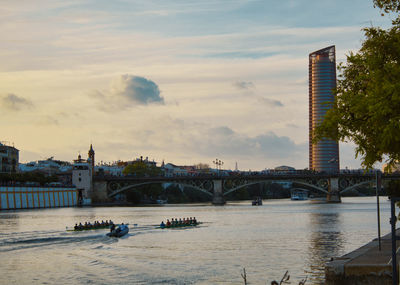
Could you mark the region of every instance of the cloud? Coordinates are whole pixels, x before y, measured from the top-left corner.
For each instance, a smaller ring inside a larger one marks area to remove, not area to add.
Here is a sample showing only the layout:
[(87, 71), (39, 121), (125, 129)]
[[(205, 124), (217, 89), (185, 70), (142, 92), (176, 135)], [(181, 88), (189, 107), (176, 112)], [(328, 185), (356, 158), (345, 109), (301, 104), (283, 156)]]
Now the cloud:
[(143, 77), (126, 74), (112, 81), (110, 90), (106, 91), (93, 90), (88, 96), (96, 100), (100, 103), (100, 109), (104, 110), (108, 110), (116, 108), (122, 108), (140, 105), (161, 104), (165, 104), (164, 98), (160, 96), (160, 91), (158, 85), (151, 80), (150, 80)]
[(248, 81), (247, 82), (245, 81), (236, 81), (233, 85), (237, 88), (243, 90), (241, 89), (245, 89), (245, 90), (254, 88), (254, 84), (252, 82)]
[(234, 156), (238, 157), (249, 156), (256, 156), (273, 159), (280, 158), (285, 158), (293, 156), (297, 152), (298, 147), (293, 140), (285, 136), (279, 136), (272, 132), (267, 132), (254, 137), (239, 133), (226, 126), (212, 128), (207, 130), (205, 136), (207, 143), (203, 144), (203, 150), (207, 153), (217, 152), (217, 155)]
[(112, 91), (111, 95), (113, 96), (126, 98), (136, 103), (141, 105), (145, 105), (153, 103), (164, 103), (164, 99), (160, 95), (160, 91), (156, 83), (143, 77), (134, 76), (126, 74), (127, 75), (122, 75), (119, 79), (115, 80), (112, 87)]
[(34, 104), (29, 100), (11, 93), (9, 93), (9, 94), (1, 96), (0, 97), (0, 107), (1, 107), (7, 110), (14, 111), (18, 111), (25, 108), (31, 108)]
[(259, 97), (261, 98), (258, 98), (258, 101), (266, 105), (274, 107), (283, 107), (284, 105), (281, 101), (267, 98), (263, 97)]

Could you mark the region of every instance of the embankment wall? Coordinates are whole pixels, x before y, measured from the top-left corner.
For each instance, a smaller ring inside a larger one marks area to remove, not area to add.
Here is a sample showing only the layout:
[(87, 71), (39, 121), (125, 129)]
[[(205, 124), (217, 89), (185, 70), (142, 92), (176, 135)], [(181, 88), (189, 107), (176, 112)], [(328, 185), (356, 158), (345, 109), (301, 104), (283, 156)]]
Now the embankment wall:
[(28, 209), (39, 208), (69, 207), (78, 206), (78, 190), (73, 187), (69, 188), (59, 187), (14, 187), (0, 186), (0, 210)]

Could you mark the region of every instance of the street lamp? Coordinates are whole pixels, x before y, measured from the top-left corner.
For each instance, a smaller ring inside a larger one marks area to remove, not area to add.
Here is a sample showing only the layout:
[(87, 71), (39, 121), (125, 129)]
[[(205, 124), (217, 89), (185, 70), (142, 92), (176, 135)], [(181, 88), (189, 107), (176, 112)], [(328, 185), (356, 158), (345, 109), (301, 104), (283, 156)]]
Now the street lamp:
[(221, 171), (221, 167), (224, 163), (224, 162), (220, 160), (217, 158), (216, 157), (215, 161), (212, 162), (215, 164), (217, 170), (218, 176), (219, 174), (220, 169)]

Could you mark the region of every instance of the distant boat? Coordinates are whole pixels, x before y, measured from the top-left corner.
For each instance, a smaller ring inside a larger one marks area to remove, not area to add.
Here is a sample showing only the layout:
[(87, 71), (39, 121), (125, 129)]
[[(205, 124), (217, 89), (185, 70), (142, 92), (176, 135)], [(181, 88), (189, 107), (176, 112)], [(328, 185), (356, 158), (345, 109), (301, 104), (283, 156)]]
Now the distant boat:
[(262, 204), (262, 198), (260, 197), (255, 197), (253, 201), (252, 200), (252, 205), (255, 206), (261, 206)]
[(164, 205), (162, 204), (167, 204), (168, 202), (167, 198), (166, 200), (159, 199), (155, 201), (158, 203), (156, 204)]
[(293, 189), (291, 191), (291, 200), (308, 200), (308, 192), (307, 190)]

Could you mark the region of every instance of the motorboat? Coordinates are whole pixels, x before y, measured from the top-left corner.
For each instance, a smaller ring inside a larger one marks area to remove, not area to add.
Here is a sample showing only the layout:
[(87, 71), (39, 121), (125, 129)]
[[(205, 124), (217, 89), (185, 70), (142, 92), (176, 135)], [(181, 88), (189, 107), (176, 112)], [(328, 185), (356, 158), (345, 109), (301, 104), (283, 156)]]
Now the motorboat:
[(304, 190), (296, 189), (292, 189), (291, 194), (291, 200), (308, 200), (308, 191)]
[(261, 206), (262, 204), (262, 198), (260, 197), (255, 197), (252, 202), (252, 205), (255, 206)]
[(121, 237), (125, 235), (129, 232), (129, 227), (126, 225), (121, 225), (119, 226), (110, 232), (106, 234), (108, 235), (106, 236), (113, 237)]

